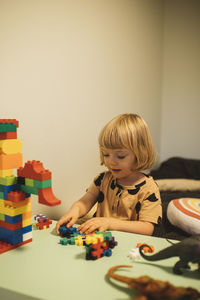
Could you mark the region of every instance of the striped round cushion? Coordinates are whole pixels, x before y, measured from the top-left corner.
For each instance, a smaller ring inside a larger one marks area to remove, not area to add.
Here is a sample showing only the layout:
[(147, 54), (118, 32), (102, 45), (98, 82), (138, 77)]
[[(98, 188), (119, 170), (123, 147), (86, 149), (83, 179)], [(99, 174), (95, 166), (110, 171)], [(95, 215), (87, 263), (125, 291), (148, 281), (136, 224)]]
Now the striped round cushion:
[(200, 199), (194, 198), (180, 198), (182, 199), (177, 199), (171, 200), (168, 206), (167, 211), (167, 217), (171, 224), (181, 229), (190, 234), (200, 234)]

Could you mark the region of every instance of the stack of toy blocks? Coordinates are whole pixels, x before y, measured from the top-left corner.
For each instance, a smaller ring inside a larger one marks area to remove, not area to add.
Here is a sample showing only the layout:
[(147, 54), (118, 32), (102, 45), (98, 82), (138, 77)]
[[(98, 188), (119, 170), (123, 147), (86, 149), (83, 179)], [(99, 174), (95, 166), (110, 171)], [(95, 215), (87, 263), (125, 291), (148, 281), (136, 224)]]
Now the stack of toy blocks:
[(111, 232), (102, 232), (96, 231), (95, 233), (91, 234), (80, 234), (79, 230), (78, 232), (76, 228), (77, 227), (72, 227), (66, 228), (65, 226), (61, 226), (59, 229), (60, 233), (63, 238), (60, 240), (60, 244), (65, 245), (69, 245), (85, 246), (86, 252), (86, 259), (89, 260), (95, 260), (100, 258), (104, 256), (111, 256), (112, 254), (112, 250), (117, 244), (114, 237), (112, 236)]
[[(22, 147), (22, 143), (17, 138), (17, 129), (20, 123), (15, 119), (0, 119), (0, 254), (21, 245), (32, 241), (32, 214), (30, 200), (30, 194), (38, 194), (40, 203), (51, 206), (60, 204), (60, 201), (53, 194), (51, 188), (51, 173), (47, 170), (44, 169), (42, 163), (38, 161), (27, 162), (24, 168), (22, 168), (22, 155), (21, 151)], [(17, 169), (18, 177), (14, 176), (14, 169)]]

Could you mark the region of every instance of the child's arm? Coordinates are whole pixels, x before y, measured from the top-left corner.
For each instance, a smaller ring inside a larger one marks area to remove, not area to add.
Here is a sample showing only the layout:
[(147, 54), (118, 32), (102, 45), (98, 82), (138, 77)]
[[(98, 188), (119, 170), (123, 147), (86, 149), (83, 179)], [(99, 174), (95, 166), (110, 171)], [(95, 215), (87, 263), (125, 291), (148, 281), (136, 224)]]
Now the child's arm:
[(97, 200), (96, 196), (95, 196), (89, 192), (87, 192), (81, 199), (74, 203), (66, 214), (60, 218), (56, 225), (56, 230), (58, 235), (59, 233), (59, 229), (62, 225), (67, 223), (67, 227), (73, 226), (77, 220), (79, 218), (85, 215), (92, 207), (96, 202)]
[(152, 235), (154, 229), (154, 225), (153, 224), (149, 222), (139, 221), (131, 221), (121, 220), (116, 218), (96, 217), (98, 218), (93, 218), (87, 221), (78, 227), (78, 231), (79, 229), (81, 233), (90, 233), (96, 230), (102, 231), (107, 230), (114, 230), (128, 232), (132, 233), (148, 235)]

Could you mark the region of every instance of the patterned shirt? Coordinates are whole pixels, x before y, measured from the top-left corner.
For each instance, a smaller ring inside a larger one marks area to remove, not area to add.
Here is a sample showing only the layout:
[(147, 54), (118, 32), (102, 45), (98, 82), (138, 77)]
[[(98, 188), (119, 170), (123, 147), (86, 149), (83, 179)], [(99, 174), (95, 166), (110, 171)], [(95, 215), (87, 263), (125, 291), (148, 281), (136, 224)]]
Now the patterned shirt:
[(151, 176), (145, 175), (144, 181), (136, 185), (132, 186), (123, 186), (118, 184), (115, 177), (110, 173), (112, 172), (107, 171), (98, 175), (88, 189), (88, 191), (97, 197), (98, 204), (97, 208), (96, 217), (114, 217), (119, 218), (123, 220), (134, 220), (150, 222), (157, 224), (161, 221), (162, 215), (162, 209), (160, 196), (159, 189), (157, 185)]

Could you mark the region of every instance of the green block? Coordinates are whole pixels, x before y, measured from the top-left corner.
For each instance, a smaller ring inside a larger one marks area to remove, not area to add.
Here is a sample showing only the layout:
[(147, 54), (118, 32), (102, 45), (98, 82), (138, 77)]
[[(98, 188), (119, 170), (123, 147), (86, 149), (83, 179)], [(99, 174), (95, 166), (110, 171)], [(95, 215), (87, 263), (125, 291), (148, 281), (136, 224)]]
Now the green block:
[(25, 178), (25, 185), (27, 186), (34, 187), (34, 180), (33, 179)]
[(34, 187), (39, 188), (47, 188), (52, 186), (51, 180), (43, 180), (45, 181), (34, 180)]
[(0, 185), (4, 185), (8, 186), (9, 185), (13, 185), (17, 183), (17, 179), (14, 175), (10, 175), (12, 176), (0, 177)]
[(38, 189), (34, 187), (22, 185), (20, 185), (20, 189), (25, 193), (28, 193), (38, 195)]
[(0, 214), (0, 221), (5, 221), (5, 215), (1, 213)]
[(4, 199), (4, 192), (0, 191), (0, 199)]
[(16, 132), (17, 130), (17, 126), (13, 123), (0, 123), (0, 132)]

